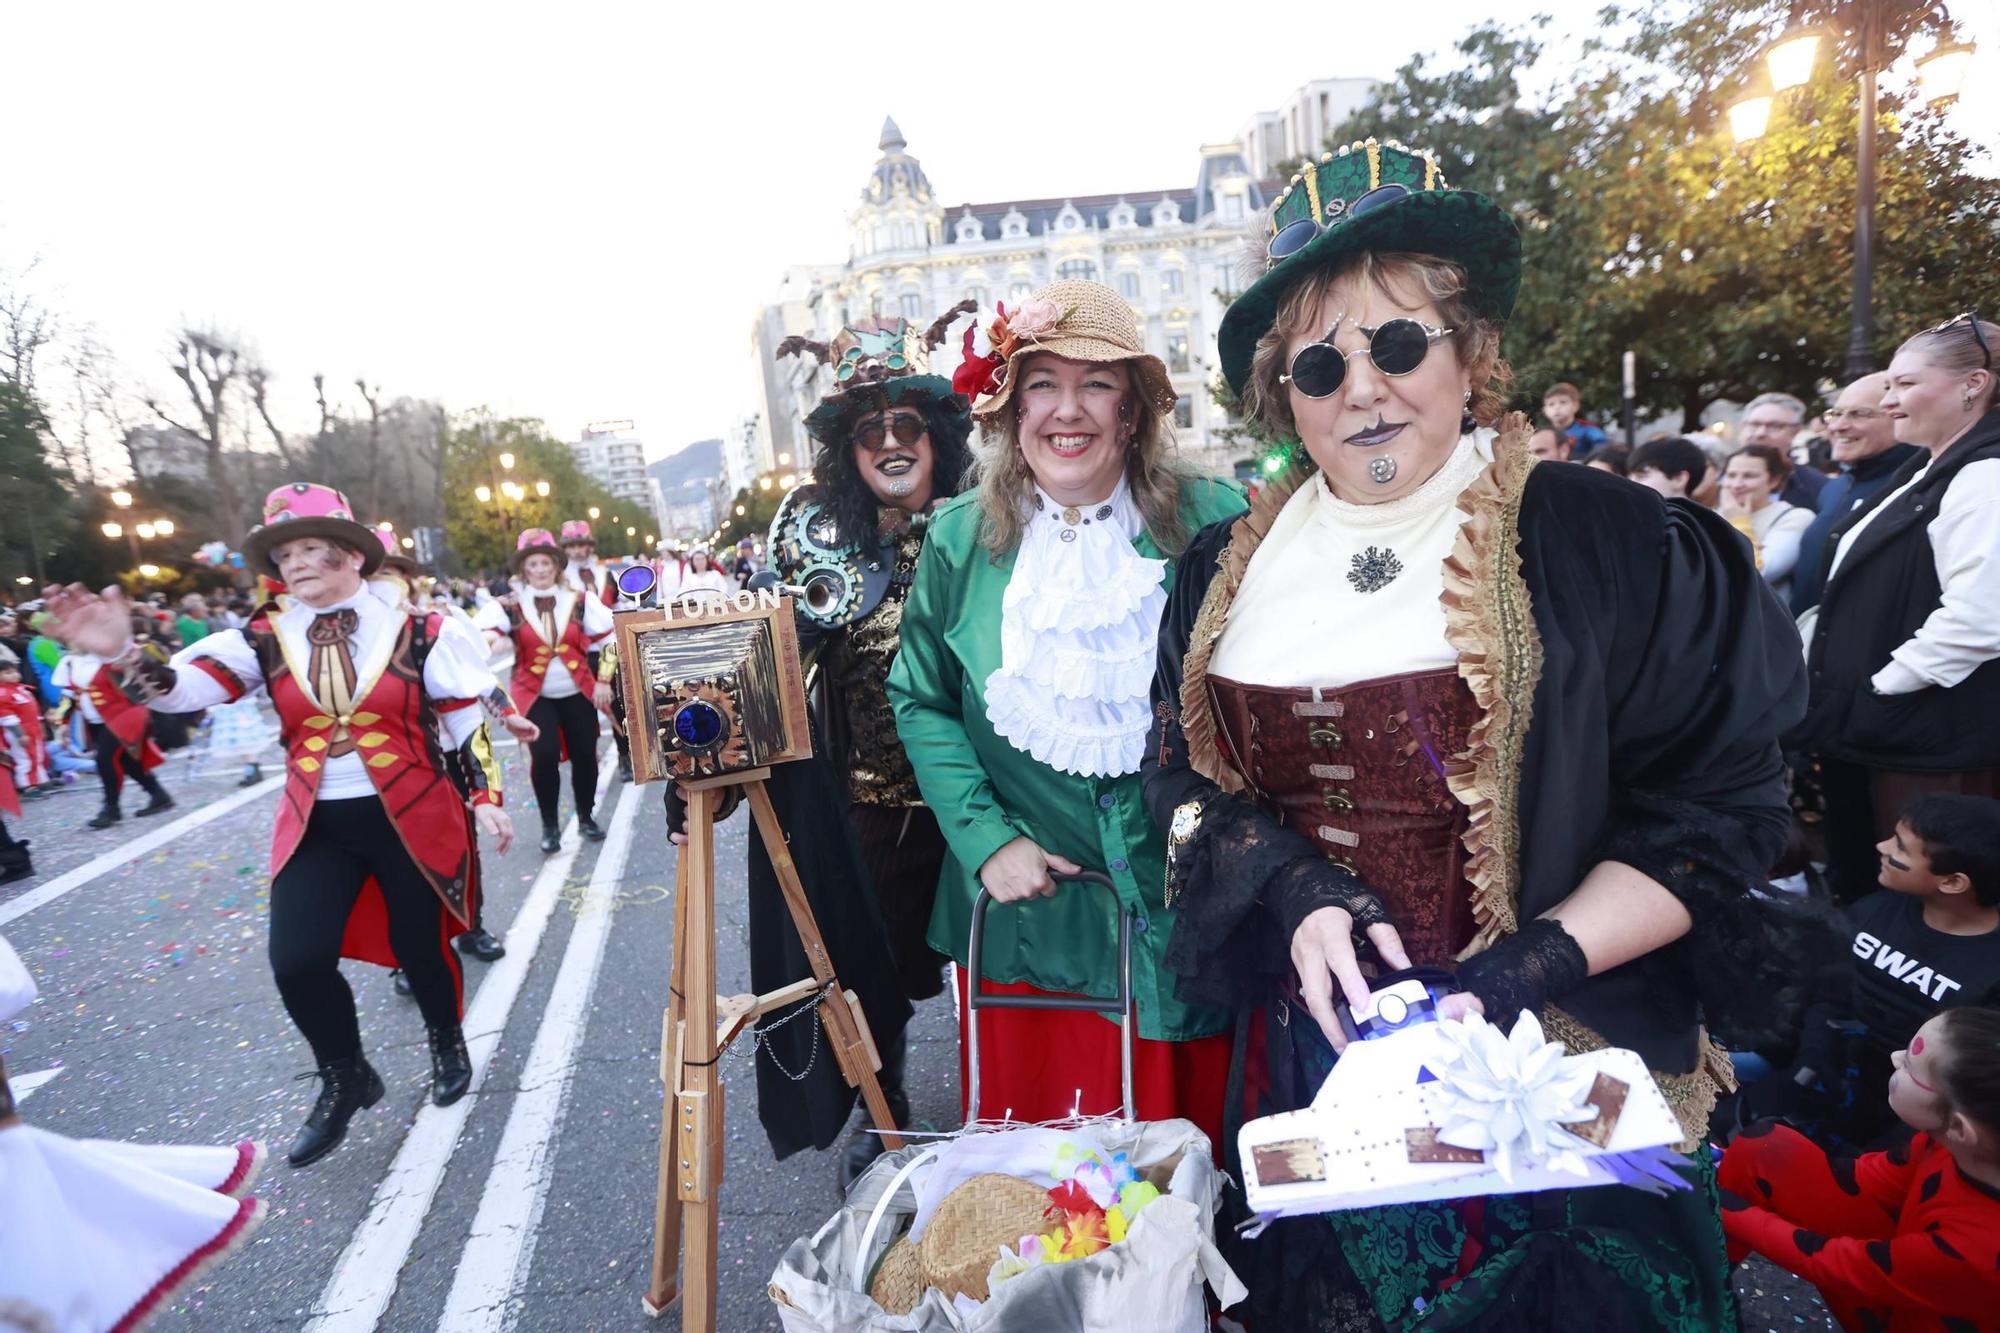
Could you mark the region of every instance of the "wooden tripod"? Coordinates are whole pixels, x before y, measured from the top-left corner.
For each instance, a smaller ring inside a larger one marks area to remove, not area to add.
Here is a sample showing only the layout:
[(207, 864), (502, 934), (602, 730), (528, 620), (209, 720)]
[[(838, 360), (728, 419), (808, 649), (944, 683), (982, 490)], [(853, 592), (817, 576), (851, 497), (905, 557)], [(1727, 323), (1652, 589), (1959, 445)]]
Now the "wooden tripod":
[[(818, 1017), (848, 1085), (857, 1086), (887, 1148), (903, 1146), (876, 1075), (880, 1061), (853, 993), (839, 993), (838, 982), (765, 784), (769, 768), (681, 784), (687, 795), (687, 841), (678, 858), (670, 994), (663, 1032), (662, 1075), (665, 1087), (652, 1270), (644, 1308), (657, 1317), (678, 1296), (683, 1297), (682, 1328), (690, 1333), (711, 1333), (715, 1329), (719, 1200), (723, 1163), (723, 1090), (717, 1061), (727, 1045), (759, 1016), (819, 994)], [(712, 819), (722, 788), (742, 786), (814, 975), (770, 994), (718, 997), (715, 993), (714, 835)]]

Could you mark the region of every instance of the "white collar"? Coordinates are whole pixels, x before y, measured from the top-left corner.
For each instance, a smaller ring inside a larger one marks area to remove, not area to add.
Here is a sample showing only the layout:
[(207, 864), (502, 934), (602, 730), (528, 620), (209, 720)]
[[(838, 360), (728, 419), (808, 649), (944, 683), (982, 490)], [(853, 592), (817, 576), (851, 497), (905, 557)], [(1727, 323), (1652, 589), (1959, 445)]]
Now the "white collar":
[(1029, 505), (1028, 521), (1031, 527), (1048, 526), (1057, 529), (1095, 527), (1107, 528), (1121, 533), (1128, 542), (1134, 540), (1144, 528), (1144, 520), (1131, 496), (1126, 478), (1122, 472), (1111, 495), (1098, 503), (1083, 505), (1065, 505), (1057, 501), (1038, 485), (1034, 486)]
[(315, 607), (307, 604), (295, 596), (289, 596), (290, 605), (286, 611), (303, 613), (305, 619), (346, 609), (354, 609), (357, 613), (365, 616), (369, 611), (385, 605), (382, 599), (374, 593), (368, 581), (364, 580), (360, 589), (354, 594), (335, 603), (325, 606)]
[(1342, 529), (1394, 527), (1454, 508), (1461, 493), (1476, 479), (1488, 460), (1482, 453), (1479, 431), (1463, 435), (1438, 470), (1417, 488), (1397, 498), (1373, 504), (1355, 503), (1341, 499), (1328, 484), (1323, 472), (1315, 472), (1311, 482), (1316, 494), (1318, 519)]

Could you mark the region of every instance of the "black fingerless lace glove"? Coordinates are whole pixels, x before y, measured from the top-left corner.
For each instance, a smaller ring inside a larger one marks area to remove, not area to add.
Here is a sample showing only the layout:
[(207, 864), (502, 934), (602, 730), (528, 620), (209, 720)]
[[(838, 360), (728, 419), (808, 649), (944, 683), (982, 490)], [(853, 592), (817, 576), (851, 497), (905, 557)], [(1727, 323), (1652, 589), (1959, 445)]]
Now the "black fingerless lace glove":
[(1282, 939), (1287, 946), (1300, 925), (1311, 913), (1326, 907), (1341, 907), (1352, 915), (1356, 935), (1370, 926), (1389, 922), (1389, 916), (1381, 900), (1354, 878), (1315, 856), (1295, 861), (1274, 875), (1266, 889), (1264, 901), (1280, 927)]
[(1589, 964), (1579, 945), (1557, 920), (1536, 917), (1515, 933), (1462, 963), (1457, 972), (1460, 985), (1483, 1002), (1486, 1020), (1508, 1031), (1522, 1010), (1536, 1010), (1568, 993), (1589, 976)]
[[(669, 834), (685, 834), (687, 824), (686, 803), (677, 784), (670, 782), (666, 785), (663, 797)], [(738, 787), (723, 788), (721, 797), (717, 802), (711, 823), (720, 823), (733, 814), (742, 799), (742, 788)]]

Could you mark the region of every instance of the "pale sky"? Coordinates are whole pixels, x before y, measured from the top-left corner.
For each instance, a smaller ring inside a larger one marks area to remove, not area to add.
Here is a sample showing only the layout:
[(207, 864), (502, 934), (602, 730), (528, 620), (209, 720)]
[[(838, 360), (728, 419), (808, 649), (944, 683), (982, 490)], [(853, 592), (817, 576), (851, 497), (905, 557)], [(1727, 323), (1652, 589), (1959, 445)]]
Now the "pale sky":
[[(1200, 143), (1232, 138), (1246, 120), (1315, 76), (1388, 76), (1418, 48), (1445, 49), (1495, 6), (1476, 0), (1385, 6), (1186, 4), (670, 4), (208, 3), (195, 6), (63, 1), (9, 5), (0, 32), (7, 77), (0, 85), (0, 269), (40, 257), (39, 281), (68, 320), (92, 324), (131, 378), (167, 395), (172, 330), (188, 321), (240, 335), (270, 366), (279, 421), (309, 429), (313, 371), (340, 385), (363, 373), (386, 391), (542, 418), (563, 438), (591, 419), (632, 417), (656, 458), (756, 411), (748, 327), (790, 264), (843, 259), (846, 216), (873, 163), (883, 116), (894, 115), (945, 204), (1192, 185)], [(1956, 114), (1962, 127), (2000, 125), (2000, 2), (1961, 3), (1952, 9), (1980, 42), (1982, 67)], [(1595, 20), (1596, 0), (1548, 0), (1540, 6), (1580, 33)]]

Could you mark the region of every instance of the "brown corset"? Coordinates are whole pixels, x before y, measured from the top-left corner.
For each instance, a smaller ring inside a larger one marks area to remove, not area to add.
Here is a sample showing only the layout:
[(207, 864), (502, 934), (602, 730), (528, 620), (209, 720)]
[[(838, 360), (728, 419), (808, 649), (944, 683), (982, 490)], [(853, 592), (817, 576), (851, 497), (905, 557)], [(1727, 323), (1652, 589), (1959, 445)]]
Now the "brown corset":
[(1479, 708), (1455, 666), (1319, 690), (1249, 686), (1212, 675), (1208, 678), (1225, 757), (1246, 777), (1250, 791), (1281, 823), (1312, 838), (1332, 862), (1350, 870), (1383, 899), (1413, 965), (1448, 966), (1475, 934), (1462, 836), (1470, 813), (1449, 791), (1445, 775), (1459, 770)]

